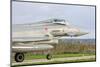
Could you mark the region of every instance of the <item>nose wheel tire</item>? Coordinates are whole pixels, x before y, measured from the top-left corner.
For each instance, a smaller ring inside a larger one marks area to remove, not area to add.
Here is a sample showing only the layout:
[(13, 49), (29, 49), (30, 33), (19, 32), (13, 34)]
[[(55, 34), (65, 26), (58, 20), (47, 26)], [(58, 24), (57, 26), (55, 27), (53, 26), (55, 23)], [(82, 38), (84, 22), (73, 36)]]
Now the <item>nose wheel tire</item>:
[(52, 56), (53, 55), (47, 54), (46, 58), (49, 60), (51, 60)]
[(24, 58), (24, 54), (22, 53), (16, 53), (15, 56), (15, 61), (18, 62), (23, 62)]

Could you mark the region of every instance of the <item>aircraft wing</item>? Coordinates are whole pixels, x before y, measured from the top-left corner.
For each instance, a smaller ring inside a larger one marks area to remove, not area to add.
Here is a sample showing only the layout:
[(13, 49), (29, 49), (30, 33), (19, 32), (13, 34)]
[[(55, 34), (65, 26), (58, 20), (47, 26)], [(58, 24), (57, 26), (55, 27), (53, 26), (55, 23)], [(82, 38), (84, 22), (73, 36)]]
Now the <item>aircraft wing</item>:
[(46, 41), (50, 40), (50, 36), (44, 32), (39, 31), (37, 32), (36, 30), (36, 33), (33, 29), (33, 31), (28, 31), (14, 32), (12, 34), (12, 41), (15, 42), (21, 42), (34, 41), (32, 42), (37, 41)]
[(46, 41), (51, 40), (47, 37), (13, 37), (12, 40), (14, 42), (29, 42), (34, 41), (32, 42), (37, 41)]
[(49, 50), (53, 48), (53, 46), (48, 44), (36, 44), (38, 45), (32, 44), (25, 44), (21, 43), (20, 45), (20, 43), (16, 43), (16, 45), (12, 46), (12, 51), (15, 52), (29, 52), (38, 51), (45, 50)]

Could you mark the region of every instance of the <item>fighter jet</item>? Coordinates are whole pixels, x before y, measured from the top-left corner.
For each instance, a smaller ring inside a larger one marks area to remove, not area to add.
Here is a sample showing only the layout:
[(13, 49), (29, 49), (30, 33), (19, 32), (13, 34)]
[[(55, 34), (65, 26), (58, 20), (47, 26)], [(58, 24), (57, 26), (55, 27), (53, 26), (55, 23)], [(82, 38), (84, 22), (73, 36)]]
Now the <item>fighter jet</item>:
[(12, 27), (12, 52), (15, 53), (14, 58), (16, 62), (22, 62), (24, 59), (24, 54), (29, 52), (42, 51), (47, 51), (46, 56), (46, 57), (49, 61), (52, 57), (50, 54), (50, 50), (54, 49), (54, 47), (50, 44), (58, 44), (58, 39), (65, 36), (70, 37), (74, 37), (81, 36), (89, 33), (85, 32), (83, 32), (83, 31), (75, 27), (70, 26), (68, 22), (63, 19), (59, 19), (53, 18), (54, 19), (50, 19), (42, 21), (32, 23), (24, 24), (13, 24)]

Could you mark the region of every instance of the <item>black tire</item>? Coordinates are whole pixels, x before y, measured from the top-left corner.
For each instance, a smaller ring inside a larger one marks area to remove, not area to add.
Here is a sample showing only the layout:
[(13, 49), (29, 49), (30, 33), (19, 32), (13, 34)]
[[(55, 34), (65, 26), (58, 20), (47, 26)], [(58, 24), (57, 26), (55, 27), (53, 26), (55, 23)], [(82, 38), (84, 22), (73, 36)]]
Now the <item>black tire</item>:
[(52, 56), (51, 54), (47, 54), (46, 58), (49, 60), (51, 60)]
[(15, 61), (18, 62), (23, 62), (24, 58), (24, 54), (22, 53), (16, 53), (15, 56)]

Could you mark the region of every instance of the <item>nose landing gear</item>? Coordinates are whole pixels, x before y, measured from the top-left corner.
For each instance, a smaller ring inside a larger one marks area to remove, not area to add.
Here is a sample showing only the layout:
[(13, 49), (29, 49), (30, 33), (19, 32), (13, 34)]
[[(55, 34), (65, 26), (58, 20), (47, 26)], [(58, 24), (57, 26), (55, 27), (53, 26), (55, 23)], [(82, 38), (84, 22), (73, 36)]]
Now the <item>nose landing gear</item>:
[(15, 56), (15, 61), (18, 62), (23, 62), (24, 58), (24, 54), (22, 53), (16, 53)]
[(47, 54), (46, 58), (49, 60), (51, 60), (52, 56), (51, 54)]

